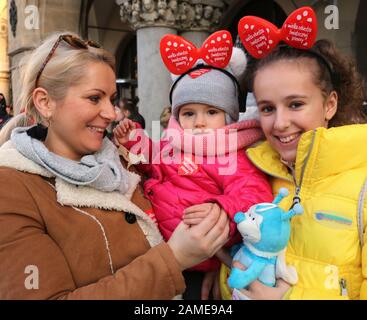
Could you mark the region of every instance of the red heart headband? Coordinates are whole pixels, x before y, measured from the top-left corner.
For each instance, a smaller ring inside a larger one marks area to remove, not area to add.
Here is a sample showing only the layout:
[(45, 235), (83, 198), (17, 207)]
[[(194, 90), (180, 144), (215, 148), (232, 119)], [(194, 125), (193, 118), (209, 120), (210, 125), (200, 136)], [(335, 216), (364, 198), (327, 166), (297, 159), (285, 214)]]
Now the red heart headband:
[(197, 48), (193, 43), (177, 35), (169, 34), (163, 37), (160, 42), (160, 51), (162, 59), (164, 63), (170, 72), (177, 75), (182, 74), (192, 68), (198, 59), (203, 59), (207, 64), (218, 68), (222, 68), (226, 67), (230, 60), (232, 54), (233, 44), (231, 34), (225, 30), (221, 30), (212, 34), (206, 39), (201, 48)]
[(245, 16), (239, 21), (238, 28), (238, 34), (246, 50), (254, 57), (259, 59), (268, 55), (277, 45), (281, 41), (283, 41), (292, 47), (300, 49), (308, 49), (312, 47), (317, 37), (317, 19), (314, 10), (310, 7), (301, 7), (290, 14), (280, 30), (275, 25), (268, 21), (258, 17), (252, 16)]

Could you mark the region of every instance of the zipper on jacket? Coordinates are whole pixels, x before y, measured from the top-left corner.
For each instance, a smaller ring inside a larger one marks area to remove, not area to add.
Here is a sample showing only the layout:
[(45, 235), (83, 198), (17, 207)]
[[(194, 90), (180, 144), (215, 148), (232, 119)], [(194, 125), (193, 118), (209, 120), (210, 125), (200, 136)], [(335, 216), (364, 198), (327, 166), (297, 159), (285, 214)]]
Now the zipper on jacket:
[[(298, 186), (295, 176), (295, 169), (289, 166), (290, 170), (291, 168), (293, 181), (295, 185), (295, 195), (294, 195), (291, 208), (297, 203), (301, 203), (301, 199), (299, 195), (301, 190), (301, 187), (303, 180), (305, 169), (311, 154), (311, 152), (313, 148), (316, 135), (316, 129), (314, 129), (311, 144), (308, 150), (308, 152), (304, 163), (302, 167), (301, 172), (300, 184)], [(284, 180), (292, 182), (291, 180), (284, 177), (281, 177), (269, 172), (265, 170), (259, 166), (249, 157), (248, 157), (252, 163), (256, 167), (261, 171), (269, 175), (270, 176)]]
[(301, 188), (303, 181), (305, 170), (313, 148), (316, 134), (316, 128), (313, 132), (311, 144), (308, 150), (308, 152), (301, 170), (300, 182), (298, 185), (297, 183), (295, 175), (295, 168), (291, 167), (288, 167), (291, 169), (294, 182), (295, 186), (295, 194), (293, 198), (292, 203), (291, 210), (294, 206), (294, 205), (301, 202), (301, 199), (299, 195), (301, 190)]
[(295, 176), (295, 168), (293, 164), (293, 166), (288, 164), (289, 163), (284, 162), (285, 165), (290, 169), (293, 182), (295, 186), (295, 195), (294, 195), (292, 200), (292, 204), (290, 208), (291, 210), (294, 206), (294, 205), (301, 202), (301, 199), (299, 195), (300, 191), (300, 186), (298, 186)]
[(345, 279), (343, 278), (341, 278), (339, 284), (340, 282), (340, 292), (341, 296), (348, 296), (347, 285), (347, 283)]
[(299, 195), (300, 191), (300, 187), (296, 185), (295, 194), (292, 200), (291, 210), (295, 205), (296, 204), (301, 202), (301, 199)]
[(367, 191), (367, 179), (366, 179), (361, 190), (358, 202), (357, 221), (358, 231), (360, 242), (361, 248), (363, 247), (364, 243), (364, 216), (363, 211), (364, 213), (364, 207), (366, 199)]

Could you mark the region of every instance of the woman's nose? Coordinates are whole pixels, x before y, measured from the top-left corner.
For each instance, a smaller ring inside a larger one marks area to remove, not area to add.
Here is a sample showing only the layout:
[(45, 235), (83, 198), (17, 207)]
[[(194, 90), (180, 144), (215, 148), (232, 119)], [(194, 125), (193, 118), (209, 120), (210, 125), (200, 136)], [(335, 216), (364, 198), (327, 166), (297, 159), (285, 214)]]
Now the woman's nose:
[(110, 122), (114, 121), (117, 117), (117, 116), (114, 105), (110, 102), (108, 100), (103, 106), (101, 112), (101, 117), (102, 117), (110, 121)]

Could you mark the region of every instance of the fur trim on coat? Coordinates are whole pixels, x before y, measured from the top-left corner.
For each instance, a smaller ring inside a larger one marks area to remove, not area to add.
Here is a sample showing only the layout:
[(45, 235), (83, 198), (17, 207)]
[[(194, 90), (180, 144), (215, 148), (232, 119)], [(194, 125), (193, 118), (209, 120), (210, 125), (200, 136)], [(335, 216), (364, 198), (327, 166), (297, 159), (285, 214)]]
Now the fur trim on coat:
[(149, 243), (152, 247), (160, 243), (163, 239), (157, 227), (148, 215), (133, 203), (130, 200), (140, 181), (140, 176), (132, 172), (128, 172), (129, 180), (131, 186), (127, 193), (123, 194), (116, 191), (112, 192), (104, 192), (85, 186), (77, 186), (69, 183), (57, 177), (42, 167), (25, 157), (17, 151), (10, 140), (0, 147), (0, 166), (9, 167), (20, 171), (39, 175), (48, 178), (55, 178), (55, 189), (57, 196), (57, 202), (63, 205), (80, 208), (86, 207), (106, 210), (113, 210), (127, 212), (135, 214), (138, 222)]

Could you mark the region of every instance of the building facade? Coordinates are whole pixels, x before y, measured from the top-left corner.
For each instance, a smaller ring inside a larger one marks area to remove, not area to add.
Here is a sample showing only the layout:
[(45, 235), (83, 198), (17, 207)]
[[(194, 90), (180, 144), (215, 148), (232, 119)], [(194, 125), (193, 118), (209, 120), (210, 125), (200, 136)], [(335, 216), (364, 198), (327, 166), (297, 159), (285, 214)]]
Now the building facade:
[[(238, 20), (245, 15), (256, 15), (271, 21), (280, 27), (289, 13), (299, 7), (306, 5), (312, 6), (317, 13), (319, 24), (318, 38), (327, 38), (333, 40), (343, 52), (356, 59), (361, 73), (367, 78), (367, 62), (365, 58), (367, 50), (367, 39), (363, 34), (367, 26), (367, 2), (358, 0), (308, 0), (145, 0), (7, 0), (7, 7), (9, 14), (7, 51), (10, 61), (10, 85), (13, 101), (21, 89), (19, 84), (20, 59), (40, 43), (46, 36), (55, 31), (72, 31), (98, 42), (105, 48), (115, 54), (117, 63), (116, 70), (120, 95), (129, 97), (139, 96), (139, 110), (146, 120), (148, 132), (152, 127), (152, 120), (158, 120), (162, 109), (169, 104), (168, 98), (170, 86), (172, 81), (160, 58), (159, 49), (160, 38), (167, 33), (178, 34), (186, 38), (199, 47), (211, 32), (223, 28), (229, 30), (235, 40)], [(0, 86), (3, 78), (1, 63), (1, 54), (3, 37), (0, 29)], [(0, 28), (2, 16), (0, 6)]]
[(7, 101), (9, 101), (10, 95), (9, 88), (10, 78), (8, 52), (8, 19), (7, 0), (0, 0), (0, 93), (3, 93)]

